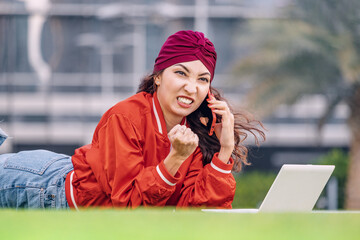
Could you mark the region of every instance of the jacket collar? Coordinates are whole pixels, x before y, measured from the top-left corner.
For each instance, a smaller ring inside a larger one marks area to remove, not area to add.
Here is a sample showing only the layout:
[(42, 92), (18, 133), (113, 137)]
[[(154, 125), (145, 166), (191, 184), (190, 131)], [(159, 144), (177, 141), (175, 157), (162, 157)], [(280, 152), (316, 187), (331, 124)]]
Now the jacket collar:
[[(155, 92), (154, 92), (152, 100), (152, 106), (153, 112), (157, 125), (158, 131), (162, 134), (167, 136), (166, 122), (165, 121), (161, 107), (157, 97), (157, 93)], [(183, 125), (187, 125), (186, 117), (184, 117), (181, 122), (180, 124)]]

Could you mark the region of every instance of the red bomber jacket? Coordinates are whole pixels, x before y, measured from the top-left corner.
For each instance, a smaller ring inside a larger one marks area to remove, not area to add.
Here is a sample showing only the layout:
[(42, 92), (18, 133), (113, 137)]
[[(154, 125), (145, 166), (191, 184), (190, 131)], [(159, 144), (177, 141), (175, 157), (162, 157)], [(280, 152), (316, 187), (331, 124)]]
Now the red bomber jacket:
[(234, 196), (236, 184), (231, 171), (233, 163), (231, 158), (228, 165), (219, 160), (216, 152), (211, 163), (203, 166), (202, 155), (199, 146), (189, 158), (184, 161), (174, 177), (167, 170), (163, 162), (170, 151), (171, 145), (167, 135), (165, 121), (156, 95), (141, 92), (125, 100), (118, 103), (107, 111), (102, 117), (94, 133), (92, 143), (77, 149), (72, 157), (74, 170), (67, 175), (65, 188), (66, 192), (66, 197), (70, 207), (102, 206), (107, 207), (126, 207), (135, 208), (139, 206), (163, 206), (170, 205), (179, 207), (194, 206), (230, 208)]

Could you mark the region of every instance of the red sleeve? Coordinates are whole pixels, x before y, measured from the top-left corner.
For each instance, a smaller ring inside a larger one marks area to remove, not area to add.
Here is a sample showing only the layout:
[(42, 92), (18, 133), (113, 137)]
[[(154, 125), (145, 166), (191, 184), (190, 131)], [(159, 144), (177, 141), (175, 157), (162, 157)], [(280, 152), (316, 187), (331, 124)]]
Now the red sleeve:
[(99, 129), (97, 137), (92, 148), (87, 154), (87, 158), (91, 165), (94, 173), (103, 190), (111, 199), (113, 206), (125, 206), (134, 208), (141, 205), (148, 205), (163, 206), (175, 190), (175, 185), (179, 178), (178, 176), (174, 177), (169, 174), (161, 162), (158, 166), (145, 167), (141, 143), (142, 136), (136, 128), (126, 117), (119, 115), (111, 115), (106, 124)]
[(199, 149), (195, 155), (188, 172), (185, 178), (180, 198), (177, 205), (179, 207), (190, 206), (194, 206), (198, 207), (203, 206), (209, 207), (230, 208), (234, 197), (236, 185), (235, 179), (231, 173), (231, 170), (233, 166), (233, 161), (231, 158), (229, 164), (223, 163), (218, 157), (218, 153), (215, 154), (210, 164), (203, 166), (201, 153)]

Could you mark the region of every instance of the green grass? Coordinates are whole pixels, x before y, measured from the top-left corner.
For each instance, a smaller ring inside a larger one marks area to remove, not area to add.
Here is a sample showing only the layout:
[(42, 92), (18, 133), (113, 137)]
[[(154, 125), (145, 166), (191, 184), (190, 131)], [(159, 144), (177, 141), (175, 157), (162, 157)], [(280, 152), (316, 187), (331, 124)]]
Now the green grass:
[(285, 239), (327, 239), (359, 239), (360, 233), (360, 213), (320, 213), (298, 214), (255, 214), (207, 213), (196, 210), (153, 209), (123, 210), (104, 210), (92, 209), (78, 212), (65, 210), (59, 211), (24, 210), (20, 211), (12, 210), (0, 210), (0, 239), (8, 240), (13, 239), (73, 239), (77, 240), (84, 239), (177, 239), (185, 240), (192, 239), (274, 239), (278, 240)]

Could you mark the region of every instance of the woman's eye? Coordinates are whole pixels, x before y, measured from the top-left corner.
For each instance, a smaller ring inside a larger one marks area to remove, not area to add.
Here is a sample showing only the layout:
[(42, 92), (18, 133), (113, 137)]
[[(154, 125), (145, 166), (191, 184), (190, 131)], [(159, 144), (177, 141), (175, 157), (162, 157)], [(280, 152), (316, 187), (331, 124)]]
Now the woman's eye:
[(181, 71), (176, 71), (175, 73), (179, 74), (183, 76), (186, 76), (185, 72)]
[(207, 78), (199, 78), (199, 80), (207, 82), (209, 82), (209, 79)]

